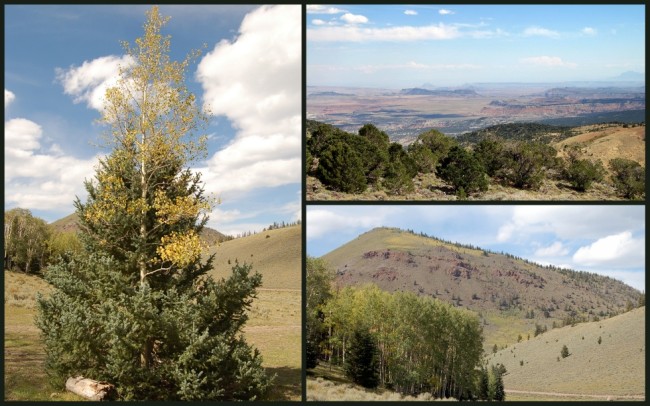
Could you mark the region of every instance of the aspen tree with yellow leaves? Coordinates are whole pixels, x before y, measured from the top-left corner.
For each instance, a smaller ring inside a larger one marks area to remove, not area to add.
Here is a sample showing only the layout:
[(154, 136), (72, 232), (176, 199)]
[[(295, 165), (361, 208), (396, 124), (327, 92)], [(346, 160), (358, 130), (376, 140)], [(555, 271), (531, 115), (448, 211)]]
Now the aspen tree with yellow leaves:
[(56, 289), (49, 297), (39, 297), (37, 322), (45, 342), (47, 370), (54, 384), (62, 386), (68, 377), (80, 376), (114, 384), (120, 399), (157, 400), (251, 400), (263, 398), (272, 382), (262, 367), (259, 352), (246, 343), (241, 332), (262, 277), (245, 264), (236, 264), (229, 279), (215, 281), (205, 273), (212, 268), (212, 257), (202, 262), (202, 246), (199, 235), (206, 222), (213, 203), (204, 193), (200, 174), (191, 171), (187, 165), (206, 156), (206, 139), (200, 135), (208, 117), (185, 86), (185, 71), (201, 52), (193, 51), (181, 62), (170, 60), (170, 37), (160, 34), (168, 19), (161, 16), (156, 6), (147, 13), (143, 37), (136, 39), (135, 44), (123, 43), (129, 62), (121, 68), (117, 84), (106, 91), (101, 121), (107, 126), (106, 143), (111, 152), (98, 165), (94, 179), (86, 182), (87, 202), (75, 201), (81, 225), (82, 253), (47, 270), (45, 277)]

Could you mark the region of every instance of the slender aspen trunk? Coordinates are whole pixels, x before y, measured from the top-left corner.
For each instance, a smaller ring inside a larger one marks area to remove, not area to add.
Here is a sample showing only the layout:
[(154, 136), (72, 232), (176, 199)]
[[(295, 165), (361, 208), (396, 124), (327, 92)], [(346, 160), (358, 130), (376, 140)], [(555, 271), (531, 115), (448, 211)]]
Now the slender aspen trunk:
[[(143, 203), (146, 203), (147, 196), (146, 173), (146, 157), (143, 148), (145, 147), (146, 137), (144, 125), (145, 121), (146, 97), (146, 89), (143, 94), (141, 126), (142, 136), (142, 144), (140, 148), (141, 160), (141, 169), (140, 173), (141, 189), (141, 196)], [(151, 367), (152, 361), (153, 343), (152, 339), (147, 338), (141, 351), (141, 366), (147, 369)], [(146, 260), (146, 251), (142, 250), (138, 263), (140, 274), (140, 283), (142, 289), (145, 286), (147, 273)], [(143, 204), (140, 221), (140, 235), (141, 243), (146, 246), (147, 233), (146, 216), (146, 204)]]

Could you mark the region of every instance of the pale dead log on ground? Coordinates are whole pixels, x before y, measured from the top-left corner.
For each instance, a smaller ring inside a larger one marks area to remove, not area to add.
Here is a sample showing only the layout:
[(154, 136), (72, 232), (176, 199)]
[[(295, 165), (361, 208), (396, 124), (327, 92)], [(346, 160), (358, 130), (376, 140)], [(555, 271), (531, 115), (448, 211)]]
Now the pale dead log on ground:
[(106, 382), (101, 382), (79, 376), (77, 377), (70, 377), (66, 382), (66, 389), (78, 395), (88, 399), (97, 401), (106, 400), (110, 400), (115, 394), (115, 386)]

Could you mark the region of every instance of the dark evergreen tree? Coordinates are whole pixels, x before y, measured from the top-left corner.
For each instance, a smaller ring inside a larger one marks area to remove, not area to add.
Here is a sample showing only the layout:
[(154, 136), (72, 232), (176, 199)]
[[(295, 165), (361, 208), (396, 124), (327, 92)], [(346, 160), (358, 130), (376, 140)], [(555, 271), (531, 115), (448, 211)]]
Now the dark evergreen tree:
[(184, 85), (184, 72), (193, 57), (177, 63), (169, 60), (169, 38), (159, 34), (166, 21), (155, 6), (148, 14), (144, 37), (137, 40), (135, 49), (124, 46), (136, 63), (121, 69), (118, 84), (107, 91), (103, 120), (111, 129), (111, 152), (101, 160), (94, 179), (85, 183), (88, 195), (87, 202), (75, 201), (81, 229), (82, 251), (48, 270), (44, 276), (55, 289), (49, 297), (38, 297), (38, 323), (45, 346), (47, 371), (55, 384), (61, 388), (67, 377), (78, 375), (115, 384), (120, 399), (163, 400), (251, 400), (263, 397), (271, 385), (261, 365), (260, 353), (245, 342), (242, 329), (248, 318), (247, 312), (261, 283), (261, 274), (252, 275), (250, 266), (236, 264), (230, 277), (216, 282), (205, 273), (212, 268), (212, 257), (202, 262), (199, 234), (207, 220), (210, 203), (204, 195), (200, 175), (192, 173), (185, 165), (205, 152), (205, 140), (194, 136), (205, 117)]
[(493, 367), (492, 372), (494, 377), (493, 386), (492, 392), (493, 392), (493, 400), (498, 401), (505, 401), (505, 392), (503, 380), (504, 369), (497, 367)]
[(396, 142), (390, 145), (388, 152), (389, 154), (389, 162), (385, 172), (383, 185), (388, 192), (392, 194), (402, 194), (410, 192), (414, 190), (413, 178), (417, 173), (416, 165), (412, 158), (404, 151), (402, 146)]
[(376, 344), (371, 334), (367, 330), (357, 329), (354, 333), (350, 346), (349, 354), (346, 360), (345, 369), (346, 376), (350, 378), (354, 382), (366, 388), (376, 388), (379, 382), (378, 365), (377, 351)]
[(472, 153), (459, 146), (453, 146), (446, 158), (442, 160), (441, 167), (438, 172), (440, 177), (452, 185), (457, 194), (463, 195), (488, 190), (488, 183), (484, 169), (478, 160), (474, 157)]
[(366, 124), (360, 128), (358, 132), (360, 136), (369, 140), (369, 141), (383, 150), (387, 150), (390, 143), (389, 136), (384, 132), (380, 130), (372, 124)]
[(326, 185), (335, 190), (350, 193), (361, 193), (367, 188), (367, 182), (364, 172), (363, 161), (357, 152), (339, 136), (328, 141), (320, 154), (318, 167), (316, 171), (317, 178)]
[(562, 358), (566, 358), (567, 357), (570, 355), (568, 348), (566, 345), (563, 345), (562, 349), (561, 350), (561, 354)]
[(490, 396), (489, 383), (489, 374), (486, 368), (482, 367), (480, 370), (479, 379), (480, 379), (478, 387), (479, 387), (479, 400), (492, 400)]
[[(388, 163), (388, 141), (384, 142), (382, 138), (377, 139), (371, 135), (375, 133), (367, 129), (365, 132), (361, 131), (359, 132), (368, 135), (364, 136), (348, 134), (339, 137), (342, 141), (351, 147), (361, 161), (361, 172), (366, 179), (367, 184), (377, 184), (383, 174)], [(362, 129), (366, 129), (371, 125), (365, 125)], [(380, 131), (375, 128), (376, 132)], [(388, 136), (386, 134), (386, 141)]]
[(474, 155), (484, 168), (489, 176), (494, 176), (498, 175), (505, 165), (504, 148), (504, 141), (496, 137), (490, 137), (482, 140), (478, 143), (474, 149)]

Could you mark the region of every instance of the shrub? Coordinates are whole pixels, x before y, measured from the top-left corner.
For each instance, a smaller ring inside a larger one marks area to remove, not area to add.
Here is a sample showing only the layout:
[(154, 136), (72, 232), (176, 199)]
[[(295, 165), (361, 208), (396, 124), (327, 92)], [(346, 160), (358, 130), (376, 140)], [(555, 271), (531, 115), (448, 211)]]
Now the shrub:
[(555, 157), (557, 153), (555, 149), (551, 146), (537, 142), (520, 142), (507, 148), (504, 153), (504, 167), (497, 175), (513, 185), (514, 187), (526, 189), (538, 189), (545, 177), (547, 170), (555, 167), (557, 164)]
[(605, 170), (601, 162), (599, 161), (595, 163), (585, 159), (574, 159), (569, 162), (563, 173), (564, 178), (570, 182), (573, 187), (580, 191), (585, 191), (590, 188), (594, 181), (598, 182), (603, 180)]
[(363, 172), (362, 160), (355, 150), (341, 139), (333, 139), (324, 148), (320, 156), (318, 167), (316, 171), (316, 175), (321, 182), (335, 190), (350, 193), (358, 193), (363, 192), (366, 188), (367, 182)]
[(442, 162), (439, 171), (439, 176), (450, 184), (459, 196), (488, 190), (488, 183), (485, 171), (483, 167), (473, 154), (458, 146), (454, 146), (450, 151), (448, 155)]
[(631, 160), (620, 158), (617, 158), (610, 160), (609, 165), (612, 171), (612, 179), (614, 186), (619, 194), (628, 199), (635, 199), (641, 197), (645, 194), (645, 168), (643, 167), (637, 162)]
[(418, 170), (425, 173), (429, 173), (434, 171), (441, 160), (447, 156), (453, 146), (458, 145), (455, 140), (434, 129), (432, 129), (419, 135), (414, 143), (410, 145), (408, 150), (409, 154), (417, 164)]
[(487, 138), (480, 141), (476, 146), (474, 150), (475, 157), (483, 166), (489, 176), (494, 176), (505, 166), (504, 149), (504, 142), (500, 139), (495, 137), (493, 138)]

